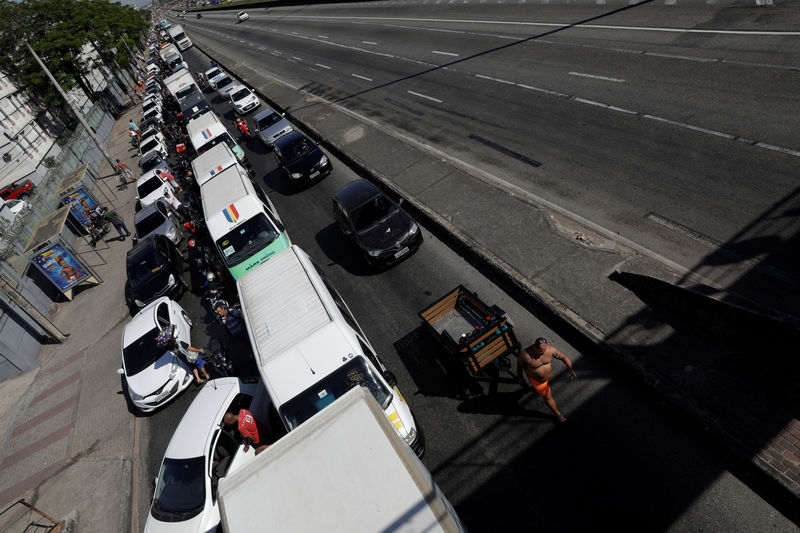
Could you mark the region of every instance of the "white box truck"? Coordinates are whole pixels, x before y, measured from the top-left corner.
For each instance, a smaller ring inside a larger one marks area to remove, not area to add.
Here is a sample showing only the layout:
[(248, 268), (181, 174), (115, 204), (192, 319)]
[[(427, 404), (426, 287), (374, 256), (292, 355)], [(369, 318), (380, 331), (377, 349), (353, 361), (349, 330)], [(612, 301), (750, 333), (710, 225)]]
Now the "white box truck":
[(177, 45), (180, 50), (184, 50), (192, 46), (192, 42), (185, 33), (184, 29), (179, 25), (175, 25), (170, 27), (167, 31), (172, 41)]
[(247, 533), (261, 531), (278, 531), (282, 533), (335, 532), (347, 533), (412, 532), (466, 532), (459, 518), (425, 467), (398, 435), (371, 394), (357, 386), (257, 456), (247, 467), (233, 472), (219, 482), (219, 500), (223, 529), (228, 533)]
[(182, 99), (189, 95), (194, 90), (199, 90), (191, 73), (188, 70), (182, 69), (177, 72), (164, 79), (164, 85), (173, 97), (180, 103)]
[(182, 58), (179, 50), (174, 44), (170, 43), (160, 49), (159, 54), (162, 59), (167, 63), (167, 58), (176, 55)]

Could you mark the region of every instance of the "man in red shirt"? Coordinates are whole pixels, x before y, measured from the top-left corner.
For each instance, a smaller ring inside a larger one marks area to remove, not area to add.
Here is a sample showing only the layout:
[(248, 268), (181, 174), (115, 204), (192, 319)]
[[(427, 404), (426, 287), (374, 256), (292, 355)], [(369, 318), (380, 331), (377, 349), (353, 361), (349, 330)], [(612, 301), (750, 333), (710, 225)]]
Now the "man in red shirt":
[(224, 424), (231, 426), (235, 426), (244, 439), (245, 444), (244, 451), (247, 452), (251, 444), (255, 449), (255, 453), (258, 454), (269, 447), (269, 444), (264, 444), (261, 439), (268, 435), (268, 431), (260, 422), (256, 420), (252, 413), (245, 409), (240, 409), (238, 416), (231, 413), (226, 413), (223, 419)]

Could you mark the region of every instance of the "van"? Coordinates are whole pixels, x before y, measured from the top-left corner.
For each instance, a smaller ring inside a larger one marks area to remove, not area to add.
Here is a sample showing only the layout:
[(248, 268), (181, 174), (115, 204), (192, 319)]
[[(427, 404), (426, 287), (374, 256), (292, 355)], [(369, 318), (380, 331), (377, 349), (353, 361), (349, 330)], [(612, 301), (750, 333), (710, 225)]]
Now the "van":
[(359, 384), (371, 393), (401, 438), (420, 456), (424, 450), (424, 438), (407, 404), (397, 387), (394, 375), (386, 369), (342, 298), (327, 278), (304, 251), (294, 244), (237, 281), (242, 311), (260, 375), (286, 429), (291, 431)]
[(204, 217), (208, 231), (226, 267), (236, 281), (256, 267), (290, 246), (291, 242), (272, 203), (261, 189), (253, 186), (246, 169), (236, 164), (206, 180), (200, 188)]
[(222, 143), (213, 147), (203, 154), (194, 159), (191, 164), (193, 176), (198, 186), (201, 186), (216, 175), (237, 163), (237, 158), (226, 144)]
[(214, 146), (223, 143), (227, 145), (235, 155), (238, 161), (243, 164), (249, 166), (244, 151), (234, 140), (223, 124), (212, 110), (196, 117), (187, 124), (187, 131), (190, 141), (198, 156), (203, 154)]

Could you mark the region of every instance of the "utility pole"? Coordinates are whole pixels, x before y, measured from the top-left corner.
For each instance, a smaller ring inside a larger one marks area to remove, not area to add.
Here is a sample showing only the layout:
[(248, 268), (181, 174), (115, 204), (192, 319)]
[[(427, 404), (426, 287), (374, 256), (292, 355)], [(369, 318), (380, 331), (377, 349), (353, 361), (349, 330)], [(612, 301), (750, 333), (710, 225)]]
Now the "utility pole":
[(85, 127), (88, 134), (111, 166), (112, 170), (116, 168), (116, 164), (107, 152), (95, 133), (88, 124), (80, 111), (76, 109), (67, 97), (63, 90), (50, 72), (32, 48), (26, 40), (25, 44), (37, 62), (54, 85), (64, 101), (73, 111), (81, 124)]

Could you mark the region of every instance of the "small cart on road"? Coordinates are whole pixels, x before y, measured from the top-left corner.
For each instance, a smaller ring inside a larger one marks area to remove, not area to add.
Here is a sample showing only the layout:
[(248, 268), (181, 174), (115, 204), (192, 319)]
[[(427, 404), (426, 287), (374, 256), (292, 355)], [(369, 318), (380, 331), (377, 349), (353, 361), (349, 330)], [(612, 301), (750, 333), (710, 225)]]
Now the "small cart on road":
[[(514, 331), (513, 324), (505, 312), (496, 305), (489, 306), (478, 298), (477, 294), (460, 285), (419, 313), (426, 327), (434, 336), (445, 351), (448, 359), (462, 367), (467, 376), (478, 381), (490, 381), (490, 392), (495, 392), (497, 382), (517, 383), (510, 371), (512, 365), (507, 356), (519, 354), (520, 344)], [(500, 372), (504, 368), (512, 377), (506, 378), (500, 377)]]

